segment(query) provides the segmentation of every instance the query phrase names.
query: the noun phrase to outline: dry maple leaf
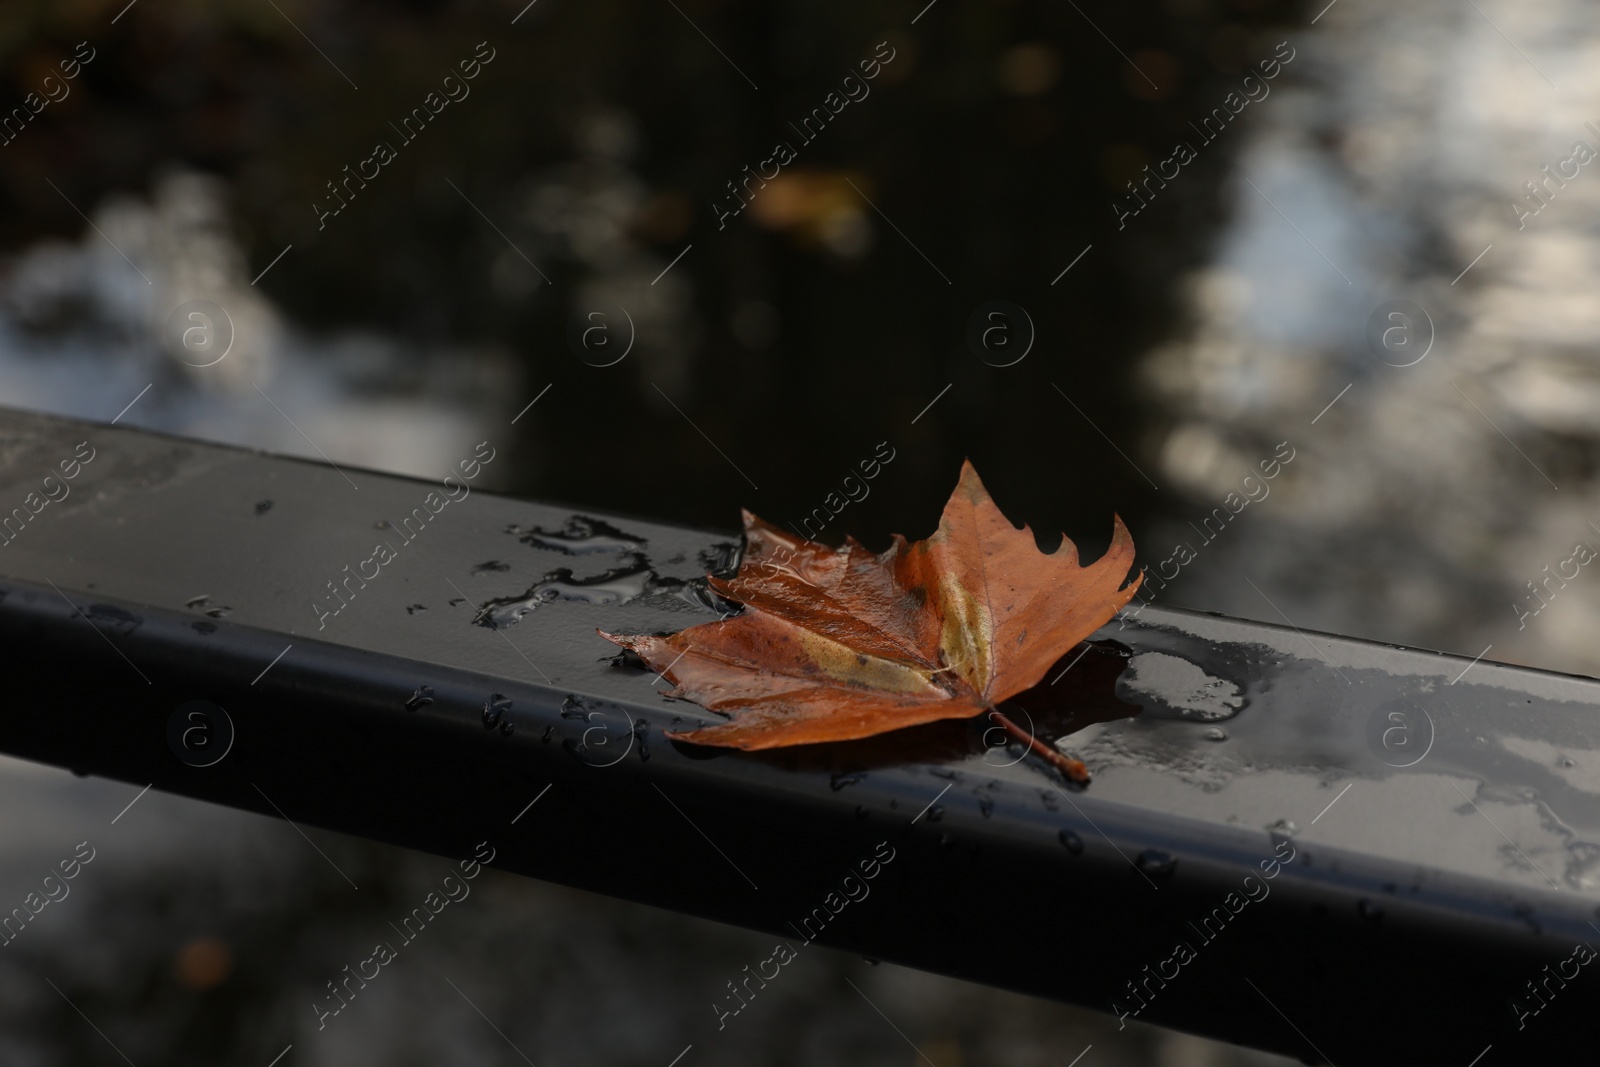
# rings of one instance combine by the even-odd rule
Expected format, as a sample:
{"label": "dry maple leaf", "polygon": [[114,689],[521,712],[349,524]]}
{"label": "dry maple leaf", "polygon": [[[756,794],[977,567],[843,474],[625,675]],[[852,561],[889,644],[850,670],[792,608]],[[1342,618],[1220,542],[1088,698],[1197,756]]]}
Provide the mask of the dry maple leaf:
{"label": "dry maple leaf", "polygon": [[[837,549],[789,534],[745,512],[745,553],[733,579],[708,578],[713,591],[745,606],[739,615],[665,636],[600,634],[635,653],[677,686],[670,694],[734,716],[726,723],[666,736],[679,740],[751,750],[861,738],[936,720],[977,716],[1036,684],[1059,658],[1110,619],[1134,595],[1139,580],[1124,586],[1135,554],[1131,538],[1118,517],[1109,549],[1095,564],[1080,566],[1075,545],[1066,537],[1053,555],[1040,552],[1028,527],[1014,527],[998,509],[968,461],[932,537],[912,544],[896,534],[889,549],[874,555],[851,537]],[[1087,770],[999,716],[1013,734],[1079,781],[1087,781]]]}

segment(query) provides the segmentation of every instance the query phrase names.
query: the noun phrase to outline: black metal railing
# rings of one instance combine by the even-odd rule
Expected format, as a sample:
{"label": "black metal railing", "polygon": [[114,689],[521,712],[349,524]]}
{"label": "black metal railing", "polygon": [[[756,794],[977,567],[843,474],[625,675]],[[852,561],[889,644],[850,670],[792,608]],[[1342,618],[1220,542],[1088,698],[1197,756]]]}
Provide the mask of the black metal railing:
{"label": "black metal railing", "polygon": [[[730,536],[593,515],[473,491],[462,472],[448,486],[264,455],[119,428],[1,412],[0,515],[11,516],[0,561],[0,643],[9,666],[0,742],[5,753],[457,858],[492,855],[492,866],[769,932],[795,951],[816,943],[1333,1064],[1533,1062],[1594,1041],[1581,958],[1597,943],[1600,687],[1595,681],[1154,606],[1112,622],[1015,710],[1039,736],[1085,758],[1096,778],[1081,790],[979,722],[935,724],[868,741],[749,754],[672,744],[662,730],[713,716],[660,694],[667,686],[594,632],[670,630],[717,617],[696,579],[729,559]],[[724,1025],[785,955],[775,951],[722,1004]],[[506,829],[486,841],[487,812]]]}

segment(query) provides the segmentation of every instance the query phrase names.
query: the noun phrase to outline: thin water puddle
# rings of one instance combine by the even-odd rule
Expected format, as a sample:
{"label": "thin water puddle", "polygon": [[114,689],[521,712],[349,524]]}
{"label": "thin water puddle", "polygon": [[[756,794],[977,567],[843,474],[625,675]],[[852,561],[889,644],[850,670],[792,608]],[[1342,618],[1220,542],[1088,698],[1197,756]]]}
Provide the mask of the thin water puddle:
{"label": "thin water puddle", "polygon": [[[517,624],[526,614],[553,603],[578,603],[613,606],[644,600],[669,609],[724,616],[739,610],[739,606],[712,593],[705,576],[684,578],[662,575],[644,551],[649,539],[627,532],[603,520],[575,513],[557,529],[509,524],[504,531],[532,547],[571,556],[615,555],[617,564],[594,574],[578,575],[571,566],[552,569],[520,593],[491,599],[480,604],[473,623],[494,630]],[[720,541],[698,552],[698,561],[707,573],[724,573],[736,568],[741,545]],[[474,573],[504,570],[509,567],[482,565]],[[683,563],[684,555],[673,556],[667,563]]]}
{"label": "thin water puddle", "polygon": [[540,527],[525,528],[518,524],[508,525],[506,532],[517,536],[519,540],[535,547],[575,555],[630,552],[642,549],[648,544],[645,538],[627,533],[603,520],[575,513],[560,529],[550,530]]}
{"label": "thin water puddle", "polygon": [[1220,722],[1235,717],[1248,703],[1239,684],[1210,674],[1190,660],[1167,652],[1143,652],[1132,657],[1117,684],[1117,696],[1130,703],[1137,704],[1153,717],[1182,719],[1210,723]]}

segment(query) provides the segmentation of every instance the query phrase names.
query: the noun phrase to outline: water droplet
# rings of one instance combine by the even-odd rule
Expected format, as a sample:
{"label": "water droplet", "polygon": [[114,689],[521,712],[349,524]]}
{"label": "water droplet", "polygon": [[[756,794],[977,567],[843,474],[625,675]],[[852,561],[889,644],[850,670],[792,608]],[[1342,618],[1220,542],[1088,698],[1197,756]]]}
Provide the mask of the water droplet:
{"label": "water droplet", "polygon": [[1214,742],[1221,742],[1228,740],[1228,735],[1226,731],[1220,727],[1210,727],[1204,731],[1203,735],[1204,739]]}
{"label": "water droplet", "polygon": [[434,702],[434,691],[431,686],[421,685],[414,692],[411,697],[404,702],[404,707],[409,711],[415,711]]}
{"label": "water droplet", "polygon": [[637,744],[637,749],[641,762],[649,761],[651,755],[648,746],[648,723],[639,720],[635,725],[633,733]]}
{"label": "water droplet", "polygon": [[1136,867],[1148,876],[1158,878],[1164,878],[1174,874],[1178,861],[1168,853],[1155,849],[1147,849],[1140,852],[1135,860]]}
{"label": "water droplet", "polygon": [[925,818],[930,822],[937,822],[941,820],[944,814],[945,808],[941,805],[935,804],[929,808]]}
{"label": "water droplet", "polygon": [[1069,829],[1061,829],[1058,833],[1058,840],[1073,855],[1081,854],[1084,847],[1084,842],[1081,836]]}
{"label": "water droplet", "polygon": [[509,564],[496,560],[490,560],[473,566],[470,573],[477,574],[495,572],[508,572],[511,568]]}
{"label": "water droplet", "polygon": [[954,843],[954,839],[952,835],[948,833],[940,833],[937,844],[942,849],[948,848]]}
{"label": "water droplet", "polygon": [[1269,830],[1276,834],[1291,837],[1295,836],[1298,832],[1298,828],[1294,822],[1285,818],[1281,818],[1269,826]]}
{"label": "water droplet", "polygon": [[484,728],[492,730],[500,723],[504,714],[513,703],[502,694],[493,692],[483,707],[482,718]]}
{"label": "water droplet", "polygon": [[197,621],[191,624],[192,628],[197,632],[201,634],[211,634],[216,632],[217,628],[213,623],[205,621]]}
{"label": "water droplet", "polygon": [[855,818],[859,820],[863,820],[867,818],[869,814],[868,809],[863,805],[859,804],[855,806]]}
{"label": "water droplet", "polygon": [[881,962],[880,960],[863,956],[862,958],[869,966],[879,966]]}
{"label": "water droplet", "polygon": [[258,502],[254,505],[254,511],[257,516],[263,515],[273,507],[273,501],[270,499],[265,499]]}
{"label": "water droplet", "polygon": [[1040,795],[1042,803],[1045,809],[1049,811],[1055,811],[1059,810],[1059,803],[1054,793],[1050,791],[1041,791]]}
{"label": "water droplet", "polygon": [[504,718],[500,725],[500,733],[504,736],[509,737],[514,732],[515,724],[510,718]]}
{"label": "water droplet", "polygon": [[1384,915],[1384,910],[1381,906],[1363,898],[1357,901],[1358,914],[1363,918],[1372,922],[1380,922]]}
{"label": "water droplet", "polygon": [[547,724],[543,734],[541,737],[541,742],[548,743],[552,737],[554,728],[553,724]]}
{"label": "water droplet", "polygon": [[978,801],[981,815],[986,818],[991,817],[994,809],[994,803],[993,798],[985,795],[980,795]]}
{"label": "water droplet", "polygon": [[548,574],[528,589],[523,595],[493,599],[483,605],[474,621],[493,630],[516,623],[526,614],[545,604],[557,601],[571,601],[608,605],[625,603],[644,595],[653,572],[646,566],[634,564],[626,567],[610,569],[600,574],[581,579],[574,577],[570,569],[562,568]]}
{"label": "water droplet", "polygon": [[552,531],[537,527],[527,530],[515,524],[508,526],[506,532],[518,535],[523,543],[572,555],[607,553],[618,553],[640,549],[647,544],[646,539],[629,534],[601,520],[581,515],[573,515],[561,529]]}
{"label": "water droplet", "polygon": [[944,767],[936,767],[930,769],[930,773],[934,776],[954,781],[959,779],[959,773]]}
{"label": "water droplet", "polygon": [[210,618],[221,618],[225,617],[231,613],[231,607],[225,606],[219,606],[217,607],[208,609],[203,613]]}
{"label": "water droplet", "polygon": [[831,789],[836,792],[864,780],[865,775],[860,773],[850,774],[844,774],[836,773],[831,776],[830,783]]}
{"label": "water droplet", "polygon": [[210,601],[209,595],[200,595],[191,598],[185,601],[185,607],[192,609],[204,606]]}

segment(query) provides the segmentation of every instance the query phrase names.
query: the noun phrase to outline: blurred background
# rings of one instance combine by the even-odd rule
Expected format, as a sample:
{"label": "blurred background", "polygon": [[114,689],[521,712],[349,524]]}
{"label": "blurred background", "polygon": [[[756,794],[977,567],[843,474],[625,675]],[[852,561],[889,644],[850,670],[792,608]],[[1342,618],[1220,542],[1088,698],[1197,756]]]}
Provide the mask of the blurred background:
{"label": "blurred background", "polygon": [[[484,436],[507,445],[492,488],[588,508],[732,529],[741,505],[787,525],[821,515],[824,539],[927,535],[967,456],[1010,517],[1098,554],[1120,512],[1149,564],[1191,552],[1155,601],[1586,674],[1600,665],[1600,578],[1586,573],[1537,599],[1528,585],[1600,535],[1594,498],[1600,431],[1600,175],[1600,14],[1574,0],[1296,4],[1265,0],[869,2],[831,7],[727,0],[329,3],[324,0],[15,0],[0,13],[0,403],[434,478]],[[364,890],[353,895],[286,825],[152,793],[111,827],[132,789],[0,760],[0,900],[19,899],[83,838],[103,849],[64,900],[0,954],[0,1048],[13,1064],[130,1062],[268,1064],[395,1063],[663,1063],[678,1052],[684,998],[770,951],[759,936],[490,873],[431,945],[318,1035],[309,995],[445,872],[443,861],[309,831]],[[1134,1065],[1282,1062],[1056,1005],[822,953],[766,1005],[692,1062],[1018,1064]],[[1259,462],[1292,453],[1263,500],[1236,504]],[[843,480],[887,443],[894,456],[856,502]],[[848,987],[848,976],[917,1044],[918,1053]]]}

